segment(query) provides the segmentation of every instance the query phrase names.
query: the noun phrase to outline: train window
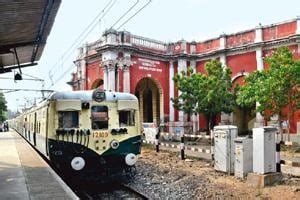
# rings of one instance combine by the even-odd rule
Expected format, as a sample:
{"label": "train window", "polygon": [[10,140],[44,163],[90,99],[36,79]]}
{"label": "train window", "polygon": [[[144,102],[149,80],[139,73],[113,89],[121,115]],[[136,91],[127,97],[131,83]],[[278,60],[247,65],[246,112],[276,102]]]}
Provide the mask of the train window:
{"label": "train window", "polygon": [[91,115],[92,129],[107,129],[108,127],[108,107],[106,106],[92,106],[91,109]]}
{"label": "train window", "polygon": [[58,114],[58,127],[61,128],[78,128],[79,126],[79,119],[78,112],[76,111],[59,111]]}
{"label": "train window", "polygon": [[119,112],[119,120],[120,126],[134,126],[135,124],[135,120],[134,115],[135,117],[135,111],[133,110],[122,110],[120,111]]}

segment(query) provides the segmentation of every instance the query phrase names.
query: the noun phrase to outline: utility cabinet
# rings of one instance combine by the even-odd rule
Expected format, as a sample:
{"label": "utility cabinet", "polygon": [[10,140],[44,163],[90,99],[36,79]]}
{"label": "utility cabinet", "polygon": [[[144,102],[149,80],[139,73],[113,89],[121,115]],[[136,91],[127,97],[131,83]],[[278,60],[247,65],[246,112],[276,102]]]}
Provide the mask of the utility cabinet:
{"label": "utility cabinet", "polygon": [[262,127],[260,128],[254,128],[253,131],[253,172],[259,174],[263,174],[272,172],[276,172],[276,159],[275,161],[276,151],[275,137],[277,130],[277,129],[273,127]]}
{"label": "utility cabinet", "polygon": [[224,125],[220,126],[215,126],[213,131],[214,137],[214,144],[215,142],[214,148],[215,168],[215,170],[220,171],[231,173],[234,173],[234,140],[237,136],[238,132],[238,130],[236,126],[227,125]]}
{"label": "utility cabinet", "polygon": [[253,139],[248,137],[238,137],[234,140],[235,144],[235,161],[234,166],[235,170],[234,171],[234,175],[237,177],[242,178],[246,177],[248,173],[253,171]]}

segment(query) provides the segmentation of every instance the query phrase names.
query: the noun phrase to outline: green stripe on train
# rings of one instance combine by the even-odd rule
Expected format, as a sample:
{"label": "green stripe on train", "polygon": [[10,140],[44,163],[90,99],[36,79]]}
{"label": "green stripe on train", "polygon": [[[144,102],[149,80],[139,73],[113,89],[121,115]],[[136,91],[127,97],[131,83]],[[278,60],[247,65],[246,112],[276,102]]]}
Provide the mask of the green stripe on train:
{"label": "green stripe on train", "polygon": [[142,143],[140,134],[139,136],[132,137],[125,140],[119,143],[119,147],[116,149],[109,148],[109,149],[102,154],[100,155],[105,155],[122,154],[129,153],[140,154],[141,143],[141,141]]}

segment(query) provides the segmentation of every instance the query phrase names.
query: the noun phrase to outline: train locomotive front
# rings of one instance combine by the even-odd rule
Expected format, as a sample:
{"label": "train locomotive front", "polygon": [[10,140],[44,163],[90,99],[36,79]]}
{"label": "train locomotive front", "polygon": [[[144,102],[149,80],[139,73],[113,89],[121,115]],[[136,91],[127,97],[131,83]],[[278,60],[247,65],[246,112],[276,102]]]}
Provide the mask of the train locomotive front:
{"label": "train locomotive front", "polygon": [[139,119],[138,102],[137,98],[133,95],[125,93],[110,92],[98,90],[92,91],[64,92],[57,92],[52,95],[50,99],[49,128],[52,130],[48,136],[48,146],[49,158],[64,175],[78,179],[89,180],[104,182],[110,181],[120,176],[131,172],[137,160],[137,155],[140,154],[141,142]]}

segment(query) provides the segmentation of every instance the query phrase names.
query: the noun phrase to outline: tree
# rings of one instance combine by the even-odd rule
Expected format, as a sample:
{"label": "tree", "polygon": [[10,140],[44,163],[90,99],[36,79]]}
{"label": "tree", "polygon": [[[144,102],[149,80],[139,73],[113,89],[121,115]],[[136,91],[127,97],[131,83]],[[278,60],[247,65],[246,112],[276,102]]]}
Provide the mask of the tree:
{"label": "tree", "polygon": [[[248,76],[245,80],[245,84],[237,93],[237,103],[240,105],[250,105],[256,102],[260,102],[256,109],[259,112],[265,117],[268,118],[273,115],[278,115],[279,122],[286,118],[290,121],[290,118],[297,108],[298,109],[300,106],[300,62],[294,60],[291,51],[286,47],[282,47],[273,52],[272,56],[265,58],[266,63],[270,66],[269,70],[260,71],[256,71]],[[288,116],[283,115],[282,110],[288,107],[289,109]],[[282,126],[280,122],[280,130],[282,133]]]}
{"label": "tree", "polygon": [[6,120],[6,114],[7,108],[6,103],[7,103],[3,94],[3,93],[0,92],[0,123],[1,123]]}
{"label": "tree", "polygon": [[173,79],[177,87],[180,92],[179,96],[172,99],[174,107],[179,110],[186,112],[184,113],[192,114],[201,113],[205,115],[207,120],[207,126],[208,130],[211,130],[215,124],[214,125],[214,120],[216,116],[222,112],[229,113],[233,110],[233,107],[235,103],[233,93],[231,89],[232,85],[231,80],[231,70],[223,65],[219,61],[213,60],[209,61],[211,62],[206,63],[205,68],[207,74],[193,73],[193,69],[189,68],[188,73],[184,72],[181,72],[175,75]]}

